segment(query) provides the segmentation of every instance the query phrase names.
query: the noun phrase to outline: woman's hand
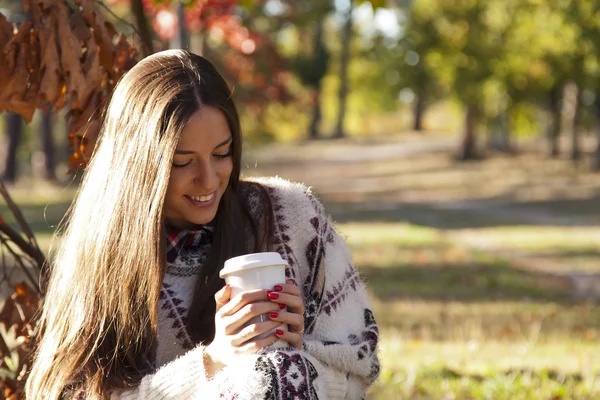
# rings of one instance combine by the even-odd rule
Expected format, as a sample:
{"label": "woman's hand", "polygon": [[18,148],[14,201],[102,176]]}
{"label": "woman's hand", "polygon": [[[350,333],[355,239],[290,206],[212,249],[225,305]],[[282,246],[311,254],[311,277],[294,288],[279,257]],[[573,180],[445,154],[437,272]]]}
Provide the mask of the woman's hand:
{"label": "woman's hand", "polygon": [[215,324],[215,336],[213,342],[205,348],[205,354],[210,359],[205,359],[206,367],[209,377],[220,369],[233,362],[236,355],[256,352],[276,342],[279,338],[274,334],[261,339],[256,337],[277,327],[282,323],[269,320],[262,322],[252,323],[244,327],[252,318],[280,310],[279,305],[269,301],[268,290],[252,290],[241,293],[230,300],[231,290],[230,286],[226,285],[215,294],[216,305]]}
{"label": "woman's hand", "polygon": [[267,295],[271,302],[279,305],[280,310],[274,311],[269,313],[271,320],[281,323],[287,323],[289,327],[289,331],[277,330],[276,335],[281,339],[286,341],[291,345],[299,349],[303,349],[304,319],[304,306],[300,290],[295,284],[294,280],[288,279],[285,284],[276,285]]}

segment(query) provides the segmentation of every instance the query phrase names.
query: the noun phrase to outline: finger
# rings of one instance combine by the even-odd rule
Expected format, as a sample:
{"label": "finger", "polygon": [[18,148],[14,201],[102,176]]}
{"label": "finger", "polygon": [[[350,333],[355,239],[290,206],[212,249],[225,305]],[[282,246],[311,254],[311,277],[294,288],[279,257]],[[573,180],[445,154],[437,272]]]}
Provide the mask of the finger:
{"label": "finger", "polygon": [[247,342],[241,346],[237,348],[237,353],[255,353],[271,345],[280,339],[278,338],[274,333],[264,338],[256,339]]}
{"label": "finger", "polygon": [[271,320],[276,321],[283,323],[287,323],[289,326],[291,331],[298,332],[302,332],[304,328],[304,321],[303,316],[297,314],[284,311],[278,312],[270,312],[269,317]]}
{"label": "finger", "polygon": [[289,294],[281,292],[270,292],[267,296],[272,302],[286,305],[290,310],[299,314],[304,314],[304,305],[302,300],[300,296],[294,295]]}
{"label": "finger", "polygon": [[221,311],[223,315],[232,315],[246,305],[255,302],[268,300],[267,291],[262,289],[255,290],[245,291],[237,295],[227,303],[227,305],[223,307]]}
{"label": "finger", "polygon": [[288,342],[290,345],[298,349],[302,350],[303,348],[303,336],[300,334],[288,331],[277,329],[275,333],[278,338]]}
{"label": "finger", "polygon": [[245,327],[237,334],[232,336],[231,343],[233,347],[238,347],[247,342],[275,328],[281,324],[274,321],[266,321],[264,322],[254,323],[249,325]]}
{"label": "finger", "polygon": [[301,296],[301,292],[300,288],[295,285],[291,284],[278,284],[273,287],[273,291],[285,293],[297,296]]}
{"label": "finger", "polygon": [[230,299],[231,292],[231,288],[228,284],[223,287],[215,294],[216,310],[217,311],[219,311]]}
{"label": "finger", "polygon": [[287,284],[296,285],[296,283],[294,279],[287,279],[286,282]]}
{"label": "finger", "polygon": [[268,314],[268,313],[279,309],[279,305],[266,301],[262,301],[248,304],[231,316],[223,316],[226,320],[225,325],[225,330],[226,334],[232,334],[236,332],[240,329],[252,319],[259,316]]}

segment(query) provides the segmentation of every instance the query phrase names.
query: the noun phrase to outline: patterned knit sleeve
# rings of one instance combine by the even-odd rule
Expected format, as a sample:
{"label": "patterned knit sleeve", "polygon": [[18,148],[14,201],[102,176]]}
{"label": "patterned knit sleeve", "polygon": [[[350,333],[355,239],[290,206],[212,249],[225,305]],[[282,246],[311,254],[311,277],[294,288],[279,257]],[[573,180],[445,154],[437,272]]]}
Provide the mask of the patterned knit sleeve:
{"label": "patterned knit sleeve", "polygon": [[[378,376],[380,368],[377,352],[379,331],[372,312],[365,285],[352,263],[350,252],[345,242],[335,230],[319,201],[307,190],[304,194],[310,201],[312,210],[303,210],[303,215],[311,215],[308,236],[303,239],[304,250],[302,255],[290,234],[281,235],[279,251],[287,254],[291,269],[289,273],[301,287],[306,310],[304,315],[305,323],[304,350],[284,349],[269,352],[260,358],[258,367],[270,376],[271,383],[268,398],[277,400],[290,399],[298,400],[311,399],[363,399],[366,391]],[[281,225],[278,230],[282,232],[286,227]],[[280,224],[285,218],[277,218]]]}
{"label": "patterned knit sleeve", "polygon": [[266,375],[255,368],[259,355],[240,356],[235,364],[227,367],[218,373],[210,380],[206,378],[203,359],[204,347],[198,346],[175,360],[159,368],[155,373],[145,376],[137,387],[131,389],[115,391],[111,395],[111,400],[179,400],[224,399],[251,400],[265,398],[270,383]]}

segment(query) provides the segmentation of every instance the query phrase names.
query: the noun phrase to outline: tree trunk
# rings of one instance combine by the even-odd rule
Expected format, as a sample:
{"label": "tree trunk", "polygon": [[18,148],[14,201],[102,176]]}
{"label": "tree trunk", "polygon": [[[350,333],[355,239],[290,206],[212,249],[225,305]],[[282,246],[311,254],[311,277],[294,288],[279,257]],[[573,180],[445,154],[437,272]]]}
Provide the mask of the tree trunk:
{"label": "tree trunk", "polygon": [[[312,84],[313,88],[312,102],[313,108],[311,122],[309,128],[309,139],[313,140],[319,138],[320,134],[319,130],[322,117],[321,104],[322,76]],[[324,19],[318,20],[313,40],[313,48],[315,54],[326,54],[324,47],[325,45],[323,41]]]}
{"label": "tree trunk", "polygon": [[582,90],[577,86],[575,89],[576,93],[572,126],[571,156],[571,160],[575,162],[579,161],[581,157],[580,142],[580,130],[581,108],[581,102]]}
{"label": "tree trunk", "polygon": [[184,8],[183,0],[180,0],[175,4],[178,21],[178,30],[176,35],[171,41],[170,47],[173,49],[180,49],[189,50],[189,42],[188,33],[186,29],[185,23],[185,19]]}
{"label": "tree trunk", "polygon": [[458,159],[463,161],[470,160],[477,158],[476,149],[476,136],[475,129],[477,114],[476,108],[470,104],[467,108],[465,119],[465,127],[464,134],[458,156]]}
{"label": "tree trunk", "polygon": [[597,96],[594,104],[594,108],[596,117],[596,133],[597,139],[595,151],[594,151],[592,167],[594,170],[599,171],[600,169],[600,99],[597,94]]}
{"label": "tree trunk", "polygon": [[320,100],[320,90],[321,92],[320,85],[313,94],[313,108],[311,121],[309,129],[309,139],[313,140],[319,138],[319,127],[322,116]]}
{"label": "tree trunk", "polygon": [[421,132],[423,128],[422,127],[422,122],[424,114],[425,108],[425,98],[424,94],[420,93],[416,96],[415,105],[413,111],[414,121],[413,127],[414,131]]}
{"label": "tree trunk", "polygon": [[507,153],[511,153],[513,150],[511,143],[510,120],[510,110],[508,109],[495,118],[492,125],[491,135],[490,136],[489,147],[494,150]]}
{"label": "tree trunk", "polygon": [[17,150],[23,133],[22,118],[19,114],[9,112],[5,112],[5,131],[8,137],[8,143],[3,173],[3,179],[8,182],[15,182],[17,177],[18,168],[17,163]]}
{"label": "tree trunk", "polygon": [[55,169],[55,147],[52,132],[52,121],[51,114],[43,111],[40,121],[40,135],[42,151],[44,156],[44,168],[43,177],[45,180],[52,181],[56,180]]}
{"label": "tree trunk", "polygon": [[153,43],[152,32],[149,25],[148,20],[144,12],[142,0],[131,0],[130,5],[136,21],[136,27],[140,34],[143,43],[147,49],[149,55],[150,54],[154,53],[154,48]]}
{"label": "tree trunk", "polygon": [[353,19],[352,21],[353,1],[351,0],[348,9],[345,23],[342,35],[342,49],[340,61],[340,85],[338,95],[338,99],[339,105],[337,123],[334,137],[338,138],[342,138],[345,136],[344,123],[346,113],[348,90],[349,92],[348,74],[348,70],[350,58],[350,49],[352,37]]}
{"label": "tree trunk", "polygon": [[559,140],[562,122],[561,101],[563,85],[555,85],[551,90],[549,94],[549,110],[551,114],[551,120],[547,131],[548,149],[548,155],[553,158],[557,158],[560,155]]}

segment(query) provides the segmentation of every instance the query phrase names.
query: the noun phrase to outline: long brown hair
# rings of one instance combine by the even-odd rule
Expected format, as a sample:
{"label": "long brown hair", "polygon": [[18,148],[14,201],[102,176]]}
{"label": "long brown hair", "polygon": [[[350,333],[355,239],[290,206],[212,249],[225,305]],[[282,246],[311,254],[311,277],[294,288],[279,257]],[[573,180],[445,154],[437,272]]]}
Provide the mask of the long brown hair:
{"label": "long brown hair", "polygon": [[[246,252],[266,250],[271,233],[272,213],[266,192],[260,185],[240,182],[242,144],[240,122],[229,88],[212,64],[202,57],[180,50],[171,50],[148,56],[127,73],[118,84],[108,106],[95,152],[85,173],[81,187],[68,215],[59,228],[61,238],[51,270],[41,318],[37,349],[26,389],[28,399],[58,399],[69,391],[85,391],[87,398],[99,399],[108,397],[110,389],[136,386],[143,376],[152,371],[152,360],[158,323],[158,300],[165,268],[165,250],[163,206],[174,154],[180,133],[192,114],[207,105],[220,109],[226,117],[232,134],[233,172],[217,212],[212,250],[202,270],[188,317],[188,329],[197,343],[209,343],[214,337],[214,293],[224,284],[217,274],[226,259]],[[262,221],[254,221],[240,192],[245,192],[251,184],[267,203]]]}

